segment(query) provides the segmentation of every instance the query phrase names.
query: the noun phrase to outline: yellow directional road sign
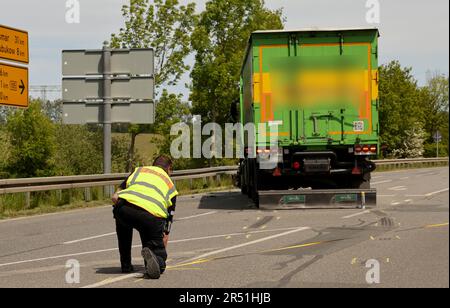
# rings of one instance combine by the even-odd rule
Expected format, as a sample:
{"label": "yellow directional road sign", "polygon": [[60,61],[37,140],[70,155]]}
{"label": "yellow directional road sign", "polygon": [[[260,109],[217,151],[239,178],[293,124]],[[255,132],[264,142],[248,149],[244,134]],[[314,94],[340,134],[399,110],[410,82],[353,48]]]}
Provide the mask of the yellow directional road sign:
{"label": "yellow directional road sign", "polygon": [[0,105],[6,105],[24,107],[28,107],[28,70],[27,68],[0,63]]}
{"label": "yellow directional road sign", "polygon": [[28,32],[0,25],[0,58],[8,60],[20,62],[25,63],[29,63]]}

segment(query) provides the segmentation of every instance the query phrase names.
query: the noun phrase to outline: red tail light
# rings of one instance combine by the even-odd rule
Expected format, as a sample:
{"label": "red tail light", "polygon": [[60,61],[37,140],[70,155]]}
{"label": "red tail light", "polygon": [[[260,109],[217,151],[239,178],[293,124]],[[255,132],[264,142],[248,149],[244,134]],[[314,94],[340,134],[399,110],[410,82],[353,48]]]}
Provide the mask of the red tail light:
{"label": "red tail light", "polygon": [[376,155],[377,153],[377,145],[355,145],[354,150],[354,154],[357,155]]}
{"label": "red tail light", "polygon": [[293,164],[293,168],[296,170],[299,170],[301,166],[302,165],[298,162],[294,162]]}

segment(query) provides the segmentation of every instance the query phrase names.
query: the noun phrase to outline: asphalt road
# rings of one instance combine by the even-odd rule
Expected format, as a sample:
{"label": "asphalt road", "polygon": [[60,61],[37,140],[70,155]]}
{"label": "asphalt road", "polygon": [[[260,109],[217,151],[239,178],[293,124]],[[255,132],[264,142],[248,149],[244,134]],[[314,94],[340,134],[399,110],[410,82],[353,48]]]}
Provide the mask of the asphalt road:
{"label": "asphalt road", "polygon": [[[0,287],[203,287],[449,287],[449,168],[432,168],[373,174],[372,185],[378,189],[378,208],[370,210],[256,210],[248,200],[236,191],[181,197],[178,203],[176,221],[173,227],[169,247],[168,271],[158,281],[143,280],[141,272],[128,275],[120,274],[116,237],[110,206],[12,220],[0,221]],[[66,267],[68,260],[76,260],[80,265],[80,283],[66,283],[66,276],[75,277],[67,274],[72,268]],[[143,271],[139,236],[135,233],[133,255],[137,269]],[[369,284],[366,276],[374,278],[377,283]],[[375,272],[379,267],[379,277]]]}

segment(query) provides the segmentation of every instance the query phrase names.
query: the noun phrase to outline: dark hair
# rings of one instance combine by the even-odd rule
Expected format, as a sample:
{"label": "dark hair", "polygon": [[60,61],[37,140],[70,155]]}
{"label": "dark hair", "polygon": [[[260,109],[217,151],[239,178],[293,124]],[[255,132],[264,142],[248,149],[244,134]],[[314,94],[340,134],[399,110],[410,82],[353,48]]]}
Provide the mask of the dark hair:
{"label": "dark hair", "polygon": [[162,168],[167,174],[169,170],[172,167],[173,163],[170,157],[169,157],[165,155],[161,155],[156,158],[153,164],[153,166],[156,166]]}

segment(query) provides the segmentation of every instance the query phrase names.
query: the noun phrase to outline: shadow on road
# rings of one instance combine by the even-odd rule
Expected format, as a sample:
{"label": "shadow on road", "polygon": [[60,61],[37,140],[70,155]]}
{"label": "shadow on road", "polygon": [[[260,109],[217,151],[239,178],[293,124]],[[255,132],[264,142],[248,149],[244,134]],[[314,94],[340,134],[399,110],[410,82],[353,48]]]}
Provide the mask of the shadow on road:
{"label": "shadow on road", "polygon": [[198,209],[203,209],[226,210],[254,210],[255,207],[247,196],[243,196],[240,192],[236,192],[219,192],[209,193],[201,197]]}
{"label": "shadow on road", "polygon": [[[96,268],[96,274],[114,275],[115,274],[120,275],[122,274],[121,269],[120,267],[104,267],[102,268]],[[140,265],[133,265],[134,269],[134,272],[137,273],[144,271],[144,266]]]}

